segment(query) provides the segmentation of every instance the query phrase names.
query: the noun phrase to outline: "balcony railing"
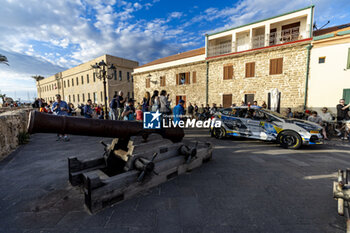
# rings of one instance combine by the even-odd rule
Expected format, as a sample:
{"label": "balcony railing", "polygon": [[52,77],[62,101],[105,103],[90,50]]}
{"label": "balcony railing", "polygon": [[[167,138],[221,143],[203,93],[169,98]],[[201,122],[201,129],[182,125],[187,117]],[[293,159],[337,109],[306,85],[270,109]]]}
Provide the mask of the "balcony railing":
{"label": "balcony railing", "polygon": [[252,47],[253,49],[258,48],[264,47],[265,45],[265,36],[263,33],[262,35],[258,35],[253,37],[252,40]]}
{"label": "balcony railing", "polygon": [[234,52],[238,52],[268,46],[286,43],[302,39],[302,36],[300,32],[300,26],[295,27],[276,32],[273,32],[265,36],[265,34],[255,36],[250,39],[248,36],[237,37],[236,42],[227,42],[215,45],[209,45],[207,57],[211,57],[226,54]]}
{"label": "balcony railing", "polygon": [[300,39],[300,27],[292,27],[294,28],[285,29],[280,32],[281,33],[276,32],[270,33],[269,41],[269,45],[283,44],[284,43],[295,41],[299,39]]}
{"label": "balcony railing", "polygon": [[216,45],[209,45],[208,52],[208,57],[216,56],[224,54],[231,53],[232,51],[232,44],[231,42],[228,42],[224,43]]}

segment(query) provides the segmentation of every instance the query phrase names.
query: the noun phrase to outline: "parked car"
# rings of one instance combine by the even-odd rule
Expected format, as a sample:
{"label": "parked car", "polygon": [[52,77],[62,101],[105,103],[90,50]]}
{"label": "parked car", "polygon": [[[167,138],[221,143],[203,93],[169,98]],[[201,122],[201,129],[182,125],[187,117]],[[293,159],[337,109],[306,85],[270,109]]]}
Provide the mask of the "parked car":
{"label": "parked car", "polygon": [[221,128],[216,128],[212,127],[210,131],[211,135],[219,139],[229,136],[239,137],[243,137],[268,141],[275,141],[285,148],[292,149],[297,149],[302,145],[319,144],[323,144],[322,131],[321,126],[311,122],[303,120],[291,118],[287,118],[278,113],[255,106],[250,107],[242,106],[241,107],[225,108],[218,111],[212,118],[213,121],[221,121]]}

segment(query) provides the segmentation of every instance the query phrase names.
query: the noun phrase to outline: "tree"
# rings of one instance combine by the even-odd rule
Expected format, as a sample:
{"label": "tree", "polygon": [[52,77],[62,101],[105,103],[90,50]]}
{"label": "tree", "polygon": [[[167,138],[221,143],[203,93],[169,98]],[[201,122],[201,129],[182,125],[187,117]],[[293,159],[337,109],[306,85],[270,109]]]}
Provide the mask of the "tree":
{"label": "tree", "polygon": [[8,65],[9,66],[8,60],[7,57],[1,54],[0,55],[0,65],[2,63]]}
{"label": "tree", "polygon": [[36,76],[30,76],[37,81],[37,82],[43,79],[44,79],[44,77],[39,75],[34,75]]}
{"label": "tree", "polygon": [[1,98],[4,105],[5,101],[6,94],[0,94],[0,98]]}

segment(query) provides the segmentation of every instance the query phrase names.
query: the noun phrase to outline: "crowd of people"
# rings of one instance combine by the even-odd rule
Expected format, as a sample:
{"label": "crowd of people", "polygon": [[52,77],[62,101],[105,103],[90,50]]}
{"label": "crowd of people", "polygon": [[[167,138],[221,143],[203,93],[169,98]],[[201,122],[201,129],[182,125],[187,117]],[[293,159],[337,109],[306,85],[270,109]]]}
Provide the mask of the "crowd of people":
{"label": "crowd of people", "polygon": [[[159,91],[155,90],[152,95],[147,91],[142,99],[143,100],[135,105],[135,101],[131,98],[126,98],[121,90],[111,100],[108,107],[109,119],[114,120],[130,120],[143,121],[143,112],[154,112],[159,111],[164,117],[172,115],[174,122],[178,122],[183,116],[194,119],[203,120],[209,119],[213,115],[220,109],[224,107],[220,104],[218,107],[214,102],[211,106],[202,104],[199,106],[195,103],[187,103],[181,98],[172,109],[172,103],[166,90]],[[350,119],[349,112],[350,104],[345,105],[345,100],[341,99],[336,107],[337,111],[336,115],[332,115],[325,106],[320,112],[308,110],[302,111],[293,111],[290,107],[281,113],[285,118],[294,118],[306,120],[313,122],[322,126],[322,133],[325,140],[328,140],[328,136],[332,130],[334,132],[332,136],[337,136],[345,140],[349,139],[350,131]],[[59,115],[76,116],[80,111],[80,115],[86,118],[93,118],[104,119],[104,114],[106,110],[104,105],[99,105],[92,103],[91,99],[87,100],[87,103],[78,105],[76,109],[73,104],[61,100],[61,96],[58,94],[55,102],[51,101],[47,104],[43,99],[37,98],[33,104],[33,108],[37,108],[42,112]],[[265,100],[259,105],[257,101],[245,103],[243,100],[239,106],[256,107],[268,109]],[[58,135],[58,140],[70,141],[66,135]],[[239,105],[234,103],[230,107],[235,107]]]}

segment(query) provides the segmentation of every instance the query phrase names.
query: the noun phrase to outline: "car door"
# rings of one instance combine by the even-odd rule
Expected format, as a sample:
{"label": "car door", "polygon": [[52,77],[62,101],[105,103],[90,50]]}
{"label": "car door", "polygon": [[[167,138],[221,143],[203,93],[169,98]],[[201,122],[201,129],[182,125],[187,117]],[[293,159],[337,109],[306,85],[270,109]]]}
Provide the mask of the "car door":
{"label": "car door", "polygon": [[249,129],[251,133],[251,135],[250,137],[259,139],[263,139],[265,138],[261,138],[261,134],[262,130],[261,125],[261,119],[263,115],[260,111],[256,109],[252,109],[251,111],[252,111],[251,117],[245,119],[247,119],[248,130]]}

